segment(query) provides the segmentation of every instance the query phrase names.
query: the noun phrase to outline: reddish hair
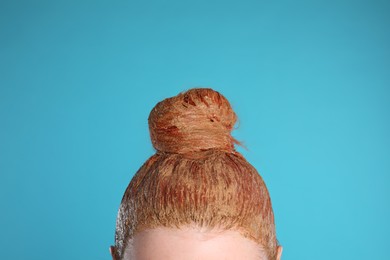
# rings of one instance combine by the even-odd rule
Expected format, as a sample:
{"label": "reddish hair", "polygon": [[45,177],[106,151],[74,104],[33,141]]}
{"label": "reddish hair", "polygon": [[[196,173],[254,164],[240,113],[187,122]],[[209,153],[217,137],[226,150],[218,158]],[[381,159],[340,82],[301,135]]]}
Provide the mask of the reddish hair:
{"label": "reddish hair", "polygon": [[227,99],[217,92],[211,89],[196,88],[164,100],[156,105],[151,112],[149,118],[150,137],[157,153],[149,158],[134,176],[126,190],[121,203],[117,219],[115,242],[115,253],[118,259],[121,259],[130,239],[139,231],[160,227],[170,227],[177,228],[194,224],[200,227],[236,230],[246,237],[256,242],[264,248],[270,260],[276,259],[277,245],[273,212],[270,197],[264,181],[253,166],[247,162],[243,156],[235,150],[234,145],[239,143],[230,135],[236,121],[236,116]]}

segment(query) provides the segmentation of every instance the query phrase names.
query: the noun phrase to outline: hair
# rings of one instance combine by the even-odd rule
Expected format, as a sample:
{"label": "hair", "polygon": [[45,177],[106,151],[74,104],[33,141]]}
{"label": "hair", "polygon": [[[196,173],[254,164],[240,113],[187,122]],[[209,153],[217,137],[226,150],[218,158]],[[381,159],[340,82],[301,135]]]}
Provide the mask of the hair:
{"label": "hair", "polygon": [[199,227],[208,228],[218,228],[224,230],[237,230],[244,236],[254,241],[263,247],[270,260],[276,259],[278,242],[276,236],[273,212],[269,193],[263,180],[254,167],[236,150],[234,145],[240,143],[231,136],[231,132],[236,122],[237,118],[227,99],[215,90],[203,88],[195,88],[160,102],[152,109],[148,120],[151,139],[156,153],[145,162],[132,179],[123,196],[117,219],[115,238],[115,256],[121,260],[126,247],[137,232],[158,227],[167,227],[178,228],[194,224]]}

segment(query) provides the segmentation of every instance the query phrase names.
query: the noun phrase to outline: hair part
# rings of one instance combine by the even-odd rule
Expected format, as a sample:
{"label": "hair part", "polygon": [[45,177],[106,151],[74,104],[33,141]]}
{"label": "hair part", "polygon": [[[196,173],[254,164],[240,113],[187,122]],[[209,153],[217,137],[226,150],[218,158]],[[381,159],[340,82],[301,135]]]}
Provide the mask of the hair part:
{"label": "hair part", "polygon": [[247,162],[243,156],[234,149],[235,140],[230,134],[236,120],[236,116],[225,98],[217,92],[210,89],[194,89],[161,102],[152,110],[149,119],[149,124],[152,142],[157,152],[145,162],[132,179],[123,196],[118,215],[115,238],[117,259],[121,259],[129,241],[140,231],[161,227],[178,228],[194,224],[201,228],[215,228],[225,230],[237,230],[244,236],[254,241],[263,247],[270,260],[276,259],[277,251],[277,244],[273,212],[270,197],[264,181],[253,166]]}

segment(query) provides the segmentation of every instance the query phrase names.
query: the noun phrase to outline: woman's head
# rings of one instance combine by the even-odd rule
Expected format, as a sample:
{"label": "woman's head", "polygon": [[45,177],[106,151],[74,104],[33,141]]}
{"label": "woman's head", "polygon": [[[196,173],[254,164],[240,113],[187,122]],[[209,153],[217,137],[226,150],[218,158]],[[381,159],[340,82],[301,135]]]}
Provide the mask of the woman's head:
{"label": "woman's head", "polygon": [[[252,249],[254,245],[270,260],[276,260],[278,247],[276,237],[273,212],[269,195],[265,184],[255,168],[246,161],[244,157],[233,148],[238,142],[230,135],[236,121],[236,116],[227,100],[219,93],[210,89],[192,89],[174,97],[164,100],[156,105],[151,112],[149,118],[150,133],[153,145],[158,152],[148,159],[132,179],[123,197],[118,215],[113,255],[118,259],[123,259],[129,255],[133,255],[141,249],[147,251],[142,245],[145,238],[154,239],[145,244],[152,244],[158,236],[164,241],[171,241],[176,245],[175,239],[184,237],[197,238],[204,242],[224,242],[225,246],[231,243],[240,243],[234,240],[247,241],[243,248]],[[193,240],[183,238],[182,242],[189,241],[196,244]],[[200,234],[212,239],[204,239]]]}

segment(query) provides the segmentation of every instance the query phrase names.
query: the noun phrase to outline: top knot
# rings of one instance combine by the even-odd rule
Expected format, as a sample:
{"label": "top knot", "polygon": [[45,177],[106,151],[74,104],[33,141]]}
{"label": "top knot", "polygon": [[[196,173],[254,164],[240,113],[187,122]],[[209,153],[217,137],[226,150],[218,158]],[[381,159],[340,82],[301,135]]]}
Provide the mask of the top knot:
{"label": "top knot", "polygon": [[234,145],[239,143],[230,134],[233,128],[237,118],[227,99],[219,93],[211,89],[203,88],[195,88],[189,90],[174,97],[168,98],[158,103],[152,110],[148,118],[150,134],[153,146],[157,151],[173,153],[184,153],[215,149],[224,150],[230,152],[234,152]]}

